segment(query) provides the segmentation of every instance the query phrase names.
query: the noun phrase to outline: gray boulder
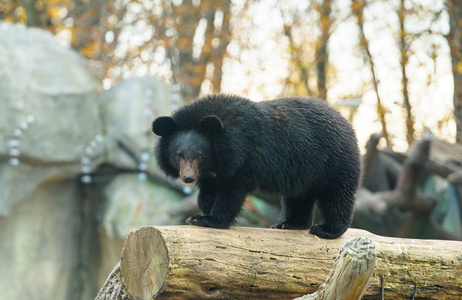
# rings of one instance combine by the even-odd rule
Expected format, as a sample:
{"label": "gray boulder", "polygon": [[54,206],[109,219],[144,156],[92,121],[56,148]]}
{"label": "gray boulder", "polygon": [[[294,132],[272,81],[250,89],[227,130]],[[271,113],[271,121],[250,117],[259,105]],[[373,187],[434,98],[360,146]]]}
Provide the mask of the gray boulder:
{"label": "gray boulder", "polygon": [[[12,24],[0,23],[0,129],[3,135],[14,137],[16,132],[19,136],[21,157],[37,164],[47,164],[61,162],[78,162],[83,151],[102,130],[98,114],[96,82],[86,69],[82,59],[77,53],[61,46],[52,35],[42,30],[28,28]],[[9,150],[8,141],[1,144],[0,154],[8,155]],[[35,121],[31,124],[27,124],[31,119],[31,115]]]}
{"label": "gray boulder", "polygon": [[[0,157],[7,163],[11,161],[15,164],[19,163],[22,167],[0,166],[0,216],[7,215],[11,208],[22,199],[26,198],[39,185],[53,177],[68,178],[80,173],[80,162],[85,150],[102,130],[101,122],[99,117],[96,88],[96,82],[87,70],[81,57],[72,50],[62,47],[52,35],[42,30],[0,22],[0,134],[2,138],[0,144]],[[94,165],[101,157],[102,147],[96,147],[92,153]],[[20,189],[16,182],[23,182]]]}
{"label": "gray boulder", "polygon": [[106,133],[106,145],[109,150],[107,154],[106,161],[112,164],[120,167],[137,168],[133,159],[128,156],[126,152],[117,145],[119,140],[125,143],[139,158],[143,152],[150,155],[154,144],[155,136],[152,132],[151,125],[155,117],[162,115],[167,115],[171,113],[171,106],[169,100],[171,96],[171,88],[164,83],[156,79],[149,77],[143,77],[139,78],[133,78],[124,80],[113,87],[101,93],[99,98],[102,114],[102,118]]}

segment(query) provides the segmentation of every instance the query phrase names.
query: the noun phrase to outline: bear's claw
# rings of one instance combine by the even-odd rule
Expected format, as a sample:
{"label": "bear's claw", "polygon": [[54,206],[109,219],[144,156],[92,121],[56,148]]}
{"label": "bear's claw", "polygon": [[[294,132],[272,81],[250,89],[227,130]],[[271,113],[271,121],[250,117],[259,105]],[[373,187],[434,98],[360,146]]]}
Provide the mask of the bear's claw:
{"label": "bear's claw", "polygon": [[186,223],[192,225],[197,225],[196,222],[197,224],[197,220],[195,218],[194,220],[192,216],[188,218],[185,220]]}
{"label": "bear's claw", "polygon": [[219,220],[212,216],[205,216],[195,215],[197,216],[192,216],[186,219],[185,221],[187,224],[205,227],[218,228],[220,228],[225,229],[230,227],[230,224],[224,223],[225,222],[220,222]]}

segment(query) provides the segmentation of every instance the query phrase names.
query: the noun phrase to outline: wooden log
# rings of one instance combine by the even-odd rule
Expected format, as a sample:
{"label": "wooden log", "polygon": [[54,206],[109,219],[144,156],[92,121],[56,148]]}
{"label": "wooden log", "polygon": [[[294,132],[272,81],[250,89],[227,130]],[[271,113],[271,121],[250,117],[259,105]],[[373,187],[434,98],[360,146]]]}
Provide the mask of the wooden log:
{"label": "wooden log", "polygon": [[377,254],[374,242],[370,239],[366,237],[356,238],[346,243],[341,249],[337,257],[325,283],[321,285],[317,292],[294,299],[295,300],[326,300],[330,299],[355,300],[361,299],[367,288],[367,284],[375,267]]}
{"label": "wooden log", "polygon": [[156,299],[290,299],[317,291],[326,278],[341,247],[348,241],[357,237],[368,237],[375,241],[377,252],[377,264],[363,299],[381,299],[382,290],[386,299],[409,299],[416,286],[416,297],[428,299],[460,299],[462,295],[462,242],[452,241],[405,239],[377,236],[362,230],[350,229],[340,238],[333,240],[322,240],[306,231],[235,227],[227,230],[206,228],[193,226],[162,226],[158,227],[146,226],[130,233],[125,243],[120,264],[120,278],[126,294],[132,299],[150,299],[157,295]]}

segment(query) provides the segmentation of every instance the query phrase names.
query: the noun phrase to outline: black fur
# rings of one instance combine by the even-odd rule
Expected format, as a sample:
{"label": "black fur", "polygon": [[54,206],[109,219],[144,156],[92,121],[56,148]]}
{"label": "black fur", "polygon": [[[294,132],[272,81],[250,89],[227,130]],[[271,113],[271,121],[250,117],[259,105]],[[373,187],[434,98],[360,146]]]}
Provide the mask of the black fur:
{"label": "black fur", "polygon": [[308,98],[286,98],[256,103],[240,97],[225,95],[214,95],[204,97],[189,105],[184,106],[174,113],[172,118],[153,122],[153,131],[161,135],[156,148],[157,161],[164,172],[174,178],[178,178],[178,166],[172,158],[181,148],[189,151],[191,157],[201,151],[198,204],[205,216],[189,217],[188,222],[195,225],[219,228],[229,228],[239,213],[246,196],[257,188],[282,195],[281,222],[272,227],[284,229],[305,229],[311,227],[313,206],[316,202],[323,217],[323,224],[312,226],[310,232],[324,238],[335,238],[343,234],[351,223],[356,193],[360,178],[360,156],[355,133],[350,125],[336,110],[319,100]]}

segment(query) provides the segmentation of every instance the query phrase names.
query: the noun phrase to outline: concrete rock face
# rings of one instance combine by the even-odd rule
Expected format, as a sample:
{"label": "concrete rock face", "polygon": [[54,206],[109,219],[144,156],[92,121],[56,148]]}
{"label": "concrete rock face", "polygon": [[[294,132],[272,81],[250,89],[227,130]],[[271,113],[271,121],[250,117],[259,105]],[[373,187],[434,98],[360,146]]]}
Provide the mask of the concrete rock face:
{"label": "concrete rock face", "polygon": [[179,194],[164,187],[144,181],[140,181],[136,176],[128,175],[120,175],[105,188],[106,200],[106,208],[102,217],[101,223],[107,231],[110,237],[117,237],[123,240],[133,230],[145,225],[176,225],[181,220],[169,216],[169,212],[181,198]]}
{"label": "concrete rock face", "polygon": [[0,243],[0,260],[1,264],[0,273],[0,299],[33,299],[38,300],[61,299],[69,299],[69,290],[75,290],[81,284],[76,276],[79,262],[79,241],[78,237],[81,220],[75,212],[78,211],[76,196],[76,185],[70,181],[43,184],[37,188],[32,195],[15,207],[7,218],[0,218],[0,239],[4,242]]}
{"label": "concrete rock face", "polygon": [[[85,67],[81,58],[77,53],[59,45],[52,35],[41,30],[2,23],[0,27],[0,92],[0,129],[6,136],[15,136],[15,130],[21,128],[31,115],[35,121],[28,128],[22,131],[19,137],[21,155],[34,160],[38,160],[42,163],[71,162],[78,161],[84,149],[102,130],[98,113],[96,83]],[[4,142],[0,150],[0,154],[5,154],[10,150]]]}
{"label": "concrete rock face", "polygon": [[[123,240],[130,230],[146,224],[177,224],[181,221],[168,216],[169,209],[183,197],[179,194],[148,180],[140,180],[137,174],[119,174],[120,169],[136,171],[139,167],[133,158],[117,144],[121,141],[129,146],[134,156],[143,160],[148,169],[155,166],[152,154],[155,137],[151,131],[151,122],[157,116],[171,114],[170,88],[158,80],[148,77],[128,79],[99,95],[96,91],[98,85],[86,68],[83,60],[77,53],[60,45],[53,36],[44,31],[0,22],[0,242],[0,299],[64,300],[71,299],[93,299],[110,271],[119,258]],[[90,168],[91,184],[84,184],[80,181],[84,163]],[[111,173],[101,175],[101,165]]]}
{"label": "concrete rock face", "polygon": [[160,81],[149,77],[142,77],[128,79],[101,93],[99,97],[99,101],[101,108],[103,121],[106,133],[106,146],[112,150],[107,153],[107,161],[120,167],[136,167],[132,158],[128,157],[126,153],[116,145],[119,140],[129,145],[138,154],[145,152],[151,154],[153,148],[155,136],[152,133],[152,122],[154,118],[158,116],[171,114],[171,106],[168,100],[170,99],[170,88]]}

